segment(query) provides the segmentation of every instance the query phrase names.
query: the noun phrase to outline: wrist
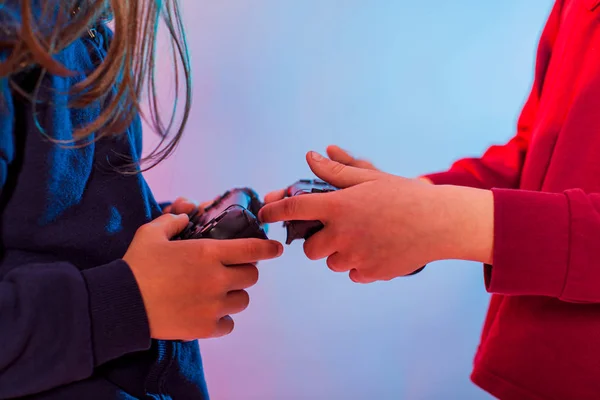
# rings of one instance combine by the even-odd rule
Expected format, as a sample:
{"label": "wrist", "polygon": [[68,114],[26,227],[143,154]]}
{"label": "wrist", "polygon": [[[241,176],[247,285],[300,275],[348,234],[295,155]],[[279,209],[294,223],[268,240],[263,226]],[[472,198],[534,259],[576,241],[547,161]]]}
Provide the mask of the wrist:
{"label": "wrist", "polygon": [[436,227],[439,259],[454,259],[479,262],[491,264],[493,252],[494,220],[494,204],[493,193],[489,190],[485,190],[459,186],[445,185],[435,186],[438,207]]}

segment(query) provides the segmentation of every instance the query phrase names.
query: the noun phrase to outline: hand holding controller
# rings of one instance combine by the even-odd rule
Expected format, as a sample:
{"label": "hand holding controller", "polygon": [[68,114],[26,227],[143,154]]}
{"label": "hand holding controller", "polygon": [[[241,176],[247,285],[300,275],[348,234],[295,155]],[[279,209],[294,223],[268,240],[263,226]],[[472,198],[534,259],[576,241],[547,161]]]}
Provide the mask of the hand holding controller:
{"label": "hand holding controller", "polygon": [[[284,221],[283,225],[286,229],[287,233],[286,244],[291,244],[294,240],[301,239],[307,239],[322,229],[324,226],[321,221]],[[332,185],[320,180],[308,180],[304,179],[298,181],[294,184],[288,187],[284,192],[284,197],[290,197],[314,193],[324,193],[339,190]],[[414,275],[422,271],[426,267],[424,266],[419,269],[405,276]]]}
{"label": "hand holding controller", "polygon": [[[294,240],[301,239],[307,239],[316,233],[324,227],[321,221],[286,221],[282,224],[286,229],[287,235],[286,244],[291,244]],[[285,190],[284,197],[290,197],[307,194],[316,193],[324,193],[339,190],[323,181],[317,180],[309,180],[303,179],[290,186]]]}

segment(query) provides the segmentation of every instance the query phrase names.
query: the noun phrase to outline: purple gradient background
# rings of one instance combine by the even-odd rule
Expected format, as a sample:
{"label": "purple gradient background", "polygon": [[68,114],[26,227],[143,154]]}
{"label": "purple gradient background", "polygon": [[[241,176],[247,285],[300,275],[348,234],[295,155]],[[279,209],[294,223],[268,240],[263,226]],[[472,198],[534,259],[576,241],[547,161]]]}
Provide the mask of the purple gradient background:
{"label": "purple gradient background", "polygon": [[[252,186],[262,194],[311,175],[303,159],[306,150],[321,150],[334,142],[370,159],[385,171],[410,176],[446,168],[455,157],[480,154],[490,143],[507,140],[514,130],[516,116],[531,83],[536,42],[551,5],[551,0],[420,2],[397,0],[218,1],[183,0],[195,81],[193,114],[181,146],[173,157],[146,175],[159,201],[184,196],[204,201],[234,186]],[[486,399],[490,397],[469,383],[470,368],[488,301],[479,265],[461,262],[437,262],[417,277],[363,286],[352,284],[346,276],[330,273],[323,261],[311,262],[303,256],[301,242],[288,247],[281,259],[261,264],[261,281],[250,291],[252,302],[248,310],[236,318],[236,330],[229,337],[201,342],[209,387],[213,400],[372,399]],[[159,61],[160,91],[167,106],[172,96],[168,52]],[[271,226],[271,238],[284,240],[284,233],[280,226]],[[147,129],[146,150],[156,142]]]}

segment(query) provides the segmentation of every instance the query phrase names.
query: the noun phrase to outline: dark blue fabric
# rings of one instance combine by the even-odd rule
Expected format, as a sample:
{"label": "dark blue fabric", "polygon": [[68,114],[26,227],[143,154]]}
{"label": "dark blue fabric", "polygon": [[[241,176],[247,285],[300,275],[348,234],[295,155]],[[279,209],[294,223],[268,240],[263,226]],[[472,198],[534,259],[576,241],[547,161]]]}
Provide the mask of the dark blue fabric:
{"label": "dark blue fabric", "polygon": [[[71,139],[73,130],[99,115],[101,103],[82,109],[69,109],[67,93],[74,83],[84,79],[83,75],[69,78],[45,75],[36,108],[12,89],[6,79],[0,80],[0,240],[1,246],[0,277],[0,398],[57,399],[208,399],[198,343],[150,340],[148,323],[141,295],[129,267],[121,259],[138,227],[162,213],[142,175],[121,175],[113,169],[124,162],[120,155],[140,158],[141,124],[139,117],[121,136],[104,139],[82,148],[64,148],[47,140],[37,126],[56,139]],[[105,55],[112,34],[105,26],[99,26],[96,40],[86,35],[55,56],[73,70],[90,72]],[[12,78],[27,88],[35,83],[38,71],[32,70]],[[0,20],[6,10],[0,7]],[[9,55],[4,51],[0,55],[4,59]]]}

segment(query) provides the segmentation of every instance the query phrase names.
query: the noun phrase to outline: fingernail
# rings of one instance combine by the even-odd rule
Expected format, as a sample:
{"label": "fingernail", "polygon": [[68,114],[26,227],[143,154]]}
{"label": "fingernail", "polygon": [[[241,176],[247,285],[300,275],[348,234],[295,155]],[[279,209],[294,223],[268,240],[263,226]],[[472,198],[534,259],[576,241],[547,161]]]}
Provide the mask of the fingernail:
{"label": "fingernail", "polygon": [[311,158],[316,161],[321,161],[323,158],[319,153],[312,151],[311,152]]}

